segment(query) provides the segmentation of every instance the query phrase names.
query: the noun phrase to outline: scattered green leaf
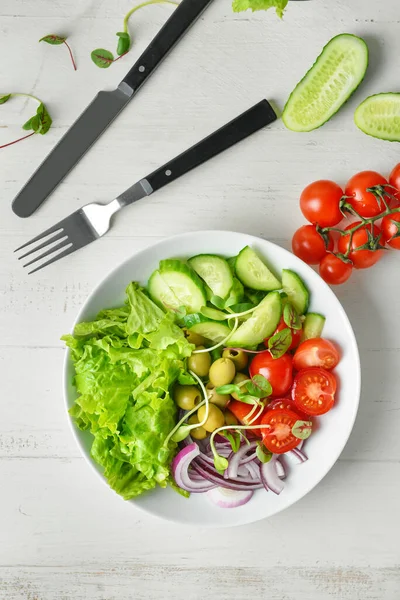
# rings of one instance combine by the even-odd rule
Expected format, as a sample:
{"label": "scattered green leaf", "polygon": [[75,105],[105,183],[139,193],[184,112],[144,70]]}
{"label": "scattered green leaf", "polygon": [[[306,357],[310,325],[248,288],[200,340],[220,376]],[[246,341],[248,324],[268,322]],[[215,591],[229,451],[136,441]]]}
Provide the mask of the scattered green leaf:
{"label": "scattered green leaf", "polygon": [[120,57],[121,56],[129,51],[131,45],[131,41],[130,36],[127,32],[117,32],[118,40],[117,49],[117,53]]}
{"label": "scattered green leaf", "polygon": [[109,68],[114,61],[114,56],[110,51],[100,48],[94,50],[91,54],[91,58],[95,65],[101,68]]}
{"label": "scattered green leaf", "polygon": [[40,39],[39,42],[43,42],[42,41],[51,45],[60,45],[64,44],[67,48],[70,56],[73,67],[76,72],[77,68],[77,67],[70,47],[66,41],[67,37],[54,34],[48,34]]}
{"label": "scattered green leaf", "polygon": [[249,394],[258,398],[264,398],[272,394],[272,387],[268,380],[261,374],[257,374],[251,379],[249,383],[246,384],[246,388]]}
{"label": "scattered green leaf", "polygon": [[221,431],[220,434],[224,437],[230,442],[231,446],[233,452],[237,452],[239,450],[241,443],[241,437],[240,432],[234,431],[231,432],[227,431]]}
{"label": "scattered green leaf", "polygon": [[302,326],[300,318],[296,310],[291,303],[287,302],[284,307],[283,314],[283,318],[285,323],[290,329],[299,330]]}
{"label": "scattered green leaf", "polygon": [[304,440],[308,438],[311,434],[312,432],[312,421],[307,421],[300,420],[296,421],[292,428],[292,432],[294,436],[300,439]]}
{"label": "scattered green leaf", "polygon": [[272,456],[272,453],[267,450],[262,442],[258,442],[256,448],[256,455],[259,460],[263,463],[267,463],[271,460]]}
{"label": "scattered green leaf", "polygon": [[227,385],[220,386],[216,388],[216,392],[217,394],[228,395],[234,393],[240,394],[240,388],[238,385],[232,384],[225,384]]}
{"label": "scattered green leaf", "polygon": [[0,105],[3,104],[4,104],[11,98],[11,94],[6,94],[4,95],[0,95]]}
{"label": "scattered green leaf", "polygon": [[36,114],[29,119],[22,127],[25,131],[33,131],[29,134],[28,135],[3,145],[0,149],[9,146],[25,139],[36,133],[43,135],[47,133],[51,126],[52,120],[44,104],[36,97],[30,94],[18,93],[9,93],[11,94],[0,95],[0,105],[5,103],[13,96],[22,96],[31,98],[39,103]]}
{"label": "scattered green leaf", "polygon": [[275,359],[279,358],[284,355],[290,346],[292,342],[292,335],[290,330],[291,329],[287,328],[280,331],[271,337],[268,341],[268,347],[270,351],[273,358]]}

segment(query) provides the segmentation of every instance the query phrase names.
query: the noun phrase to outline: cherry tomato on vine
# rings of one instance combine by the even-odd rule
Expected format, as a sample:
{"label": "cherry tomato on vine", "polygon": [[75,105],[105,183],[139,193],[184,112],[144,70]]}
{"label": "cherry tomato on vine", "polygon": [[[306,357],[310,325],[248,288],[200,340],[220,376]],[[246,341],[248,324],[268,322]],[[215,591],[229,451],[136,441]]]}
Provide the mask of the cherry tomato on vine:
{"label": "cherry tomato on vine", "polygon": [[[291,329],[290,327],[292,337],[292,341],[290,346],[289,346],[288,350],[291,350],[297,348],[300,342],[302,334],[302,328],[298,329],[299,330]],[[287,325],[282,317],[280,322],[278,326],[273,335],[274,335],[283,330],[288,328],[288,325]],[[268,347],[268,342],[269,338],[266,338],[264,341],[265,346]]]}
{"label": "cherry tomato on vine", "polygon": [[388,246],[395,249],[400,249],[400,212],[398,212],[384,217],[381,224],[383,239]]}
{"label": "cherry tomato on vine", "polygon": [[262,375],[268,380],[272,387],[273,392],[271,397],[282,397],[288,392],[292,384],[293,379],[292,370],[292,358],[288,353],[276,359],[272,357],[269,351],[265,351],[255,356],[250,365],[249,371],[251,378],[258,374]]}
{"label": "cherry tomato on vine", "polygon": [[371,192],[368,192],[367,189],[375,186],[387,186],[388,182],[386,178],[374,171],[363,171],[353,176],[348,182],[345,189],[346,202],[351,205],[358,214],[363,217],[368,218],[376,216],[386,209],[382,200]]}
{"label": "cherry tomato on vine", "polygon": [[352,264],[345,262],[333,254],[326,254],[321,261],[319,267],[319,272],[321,276],[328,284],[335,285],[343,284],[350,278],[353,268]]}
{"label": "cherry tomato on vine", "polygon": [[314,224],[318,224],[322,227],[334,226],[342,220],[343,216],[339,207],[343,192],[341,188],[335,182],[328,180],[320,180],[308,185],[303,191],[300,198],[300,207],[303,214],[308,221]]}
{"label": "cherry tomato on vine", "polygon": [[333,407],[337,383],[333,374],[325,369],[315,367],[300,371],[295,378],[292,389],[292,397],[296,406],[310,416],[316,416],[324,414]]}
{"label": "cherry tomato on vine", "polygon": [[327,234],[328,240],[328,247],[326,247],[324,239],[317,230],[315,225],[304,225],[295,232],[292,241],[292,249],[294,254],[309,265],[318,264],[326,254],[327,250],[333,250],[333,241],[330,233]]}
{"label": "cherry tomato on vine", "polygon": [[[393,194],[400,202],[400,163],[398,163],[393,169],[389,177],[389,184],[395,188],[397,189],[395,190],[391,189],[389,187],[389,193]],[[397,194],[396,191],[397,190],[398,190]]]}
{"label": "cherry tomato on vine", "polygon": [[270,410],[262,418],[262,425],[269,426],[262,428],[261,433],[264,444],[269,451],[278,454],[284,453],[294,448],[302,441],[292,433],[292,429],[297,420],[301,420],[298,414],[290,410]]}
{"label": "cherry tomato on vine", "polygon": [[[254,408],[253,405],[246,404],[246,403],[234,400],[229,403],[229,409],[240,422],[244,425],[249,425],[251,420],[252,421],[251,425],[258,425],[261,423],[263,414],[253,421],[254,417],[260,409],[258,407],[251,417],[248,418],[248,416]],[[261,430],[257,429],[249,430],[257,437],[261,437]]]}
{"label": "cherry tomato on vine", "polygon": [[[381,259],[384,251],[381,249],[376,250],[370,249],[365,249],[355,250],[359,247],[369,243],[371,231],[371,225],[368,224],[363,226],[354,233],[351,245],[351,250],[348,256],[355,268],[360,269],[371,267]],[[338,247],[340,253],[346,254],[350,241],[350,234],[340,236]],[[382,234],[380,228],[374,225],[372,229],[372,234],[375,239]],[[362,223],[358,221],[346,227],[345,231],[350,229]]]}
{"label": "cherry tomato on vine", "polygon": [[299,371],[311,367],[320,367],[329,370],[335,368],[339,362],[340,358],[339,350],[328,340],[323,338],[314,338],[306,340],[300,344],[294,356],[293,363],[294,368]]}

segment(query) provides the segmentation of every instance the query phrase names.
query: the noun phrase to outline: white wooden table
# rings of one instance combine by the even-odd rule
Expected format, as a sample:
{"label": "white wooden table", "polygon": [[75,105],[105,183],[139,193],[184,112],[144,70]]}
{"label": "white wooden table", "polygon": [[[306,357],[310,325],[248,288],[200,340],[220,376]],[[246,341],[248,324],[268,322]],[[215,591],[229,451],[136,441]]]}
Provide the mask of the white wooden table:
{"label": "white wooden table", "polygon": [[[51,131],[0,151],[0,333],[0,600],[87,600],[242,598],[278,600],[398,600],[400,593],[399,506],[400,480],[399,401],[400,316],[399,257],[394,251],[370,272],[359,272],[337,292],[355,328],[362,360],[363,390],[359,414],[352,436],[337,465],[314,491],[287,511],[263,522],[233,530],[189,529],[157,521],[120,500],[99,481],[82,458],[69,430],[61,389],[63,349],[59,336],[67,331],[92,287],[126,256],[173,233],[222,228],[260,235],[288,248],[293,231],[303,222],[298,206],[299,193],[310,180],[329,177],[343,183],[356,171],[369,168],[387,173],[399,159],[399,146],[371,139],[357,131],[351,120],[356,104],[371,93],[398,89],[400,44],[398,0],[314,0],[290,4],[283,23],[272,12],[234,15],[229,0],[217,0],[123,113],[38,212],[25,221],[11,213],[10,202],[26,180],[98,90],[115,86],[170,13],[168,6],[153,6],[137,13],[131,22],[135,46],[130,55],[104,72],[90,63],[89,52],[98,46],[114,49],[114,33],[122,28],[122,17],[132,4],[126,0],[0,0],[0,92],[21,91],[37,95],[47,104],[55,122]],[[344,31],[363,35],[371,48],[371,64],[365,83],[342,112],[322,129],[309,134],[292,134],[279,122],[121,215],[110,234],[93,246],[29,278],[12,253],[15,248],[89,200],[106,201],[139,178],[265,96],[281,104],[329,38]],[[21,136],[21,124],[35,111],[34,103],[18,99],[0,107],[0,144]],[[65,49],[36,43],[47,33],[68,34],[79,67],[76,73],[71,69]]]}

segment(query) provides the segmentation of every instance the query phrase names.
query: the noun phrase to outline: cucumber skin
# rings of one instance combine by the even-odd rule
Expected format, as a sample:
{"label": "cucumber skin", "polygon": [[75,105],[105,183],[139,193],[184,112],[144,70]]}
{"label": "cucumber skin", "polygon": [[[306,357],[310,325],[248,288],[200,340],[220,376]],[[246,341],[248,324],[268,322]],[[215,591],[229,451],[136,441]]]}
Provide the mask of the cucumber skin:
{"label": "cucumber skin", "polygon": [[[245,246],[239,253],[236,260],[235,267],[236,275],[243,285],[248,288],[253,290],[269,292],[281,289],[281,283],[276,276],[269,267],[255,251],[249,246]],[[268,286],[268,288],[263,287],[262,289],[256,288],[250,286],[246,276],[240,275],[239,271],[241,272],[242,270],[240,266],[244,253],[249,253],[254,254],[270,275],[272,281],[272,285],[275,287]],[[237,268],[239,263],[239,269]],[[246,258],[243,259],[246,260]]]}
{"label": "cucumber skin", "polygon": [[205,259],[209,258],[216,259],[222,263],[223,267],[227,266],[226,267],[226,274],[231,280],[231,284],[230,288],[227,293],[220,297],[226,298],[229,294],[233,284],[233,276],[229,265],[226,259],[222,257],[217,255],[207,254],[200,254],[190,258],[188,261],[188,265],[195,271],[202,281],[204,281],[207,288],[211,289],[211,295],[215,294],[208,283],[201,275],[197,270],[195,266],[197,259]]}
{"label": "cucumber skin", "polygon": [[[178,259],[168,259],[160,261],[159,270],[161,277],[165,273],[177,272],[181,273],[185,275],[192,280],[193,284],[198,288],[199,294],[202,294],[203,298],[204,305],[206,305],[207,300],[206,295],[206,289],[202,281],[195,271],[186,263]],[[197,310],[194,312],[198,312]]]}
{"label": "cucumber skin", "polygon": [[[189,330],[199,334],[205,337],[213,342],[217,343],[221,341],[228,336],[231,331],[228,326],[218,322],[207,320],[206,321],[199,323],[193,325]],[[221,337],[219,336],[211,338],[204,335],[204,330],[208,326],[215,326],[215,328],[221,330]],[[222,335],[223,328],[227,331]]]}
{"label": "cucumber skin", "polygon": [[[232,336],[229,341],[229,344],[236,347],[251,348],[258,345],[260,343],[267,337],[273,334],[282,316],[282,303],[279,292],[273,291],[264,298],[262,302],[266,300],[266,298],[272,295],[276,295],[279,300],[279,311],[276,316],[275,320],[268,331],[257,341],[253,340],[247,343],[237,339],[236,335],[240,334],[240,329],[248,323],[246,320],[237,330]],[[255,314],[258,308],[253,313],[250,318]]]}
{"label": "cucumber skin", "polygon": [[[354,121],[357,127],[365,134],[375,139],[379,139],[383,141],[396,142],[400,142],[400,129],[399,132],[398,139],[392,139],[387,137],[374,135],[375,134],[370,133],[364,129],[362,127],[357,121],[357,113],[363,106],[366,103],[371,99],[382,96],[387,96],[392,95],[400,97],[400,93],[394,92],[385,92],[383,93],[375,94],[368,97],[356,108],[354,116]],[[400,106],[400,101],[399,104]]]}
{"label": "cucumber skin", "polygon": [[[152,273],[149,279],[147,287],[150,296],[153,301],[160,307],[164,310],[168,310],[172,308],[179,308],[180,304],[178,299],[172,290],[170,290],[171,295],[176,299],[175,305],[168,306],[164,304],[159,296],[155,293],[153,293],[153,284],[155,277],[159,277],[162,279],[161,273],[157,270]],[[164,284],[168,289],[169,287],[164,281]]]}
{"label": "cucumber skin", "polygon": [[[282,279],[284,282],[284,274],[287,273],[296,280],[297,280],[301,288],[304,288],[305,295],[306,299],[303,310],[299,310],[297,306],[295,306],[292,299],[289,294],[287,294],[289,300],[301,316],[306,313],[309,307],[310,301],[310,293],[307,287],[301,278],[296,272],[289,269],[283,269],[282,274]],[[283,286],[283,292],[285,289]]]}
{"label": "cucumber skin", "polygon": [[[369,64],[369,51],[368,46],[364,39],[353,34],[344,33],[346,34],[339,34],[327,42],[309,70],[306,73],[303,77],[296,85],[285,104],[282,114],[282,121],[289,130],[299,133],[303,133],[316,130],[324,125],[337,114],[348,101],[364,80]],[[366,49],[366,64],[363,76],[358,84],[350,93],[344,101],[335,112],[330,115],[326,120],[319,125],[310,129],[296,130],[291,129],[285,120],[285,112],[291,100],[300,84],[304,82],[304,81],[322,56],[328,45],[336,39],[343,36],[351,36],[362,41]]]}
{"label": "cucumber skin", "polygon": [[[302,336],[301,341],[304,341],[308,339],[314,339],[321,336],[326,320],[324,316],[318,313],[307,313],[305,321],[303,327],[303,332]],[[317,335],[313,334],[314,335],[308,335],[307,330],[311,329],[315,334],[315,321],[317,321],[319,325],[318,328]]]}

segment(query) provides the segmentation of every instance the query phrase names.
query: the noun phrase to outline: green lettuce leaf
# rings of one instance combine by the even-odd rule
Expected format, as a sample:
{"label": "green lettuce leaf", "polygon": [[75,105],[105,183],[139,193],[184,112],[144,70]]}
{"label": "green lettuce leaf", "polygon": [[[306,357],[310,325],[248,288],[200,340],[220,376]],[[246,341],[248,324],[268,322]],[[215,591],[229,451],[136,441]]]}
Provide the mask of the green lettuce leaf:
{"label": "green lettuce leaf", "polygon": [[288,0],[233,0],[233,11],[236,12],[247,11],[245,10],[251,9],[252,11],[267,10],[271,8],[275,8],[277,14],[281,19],[285,9],[288,3]]}

